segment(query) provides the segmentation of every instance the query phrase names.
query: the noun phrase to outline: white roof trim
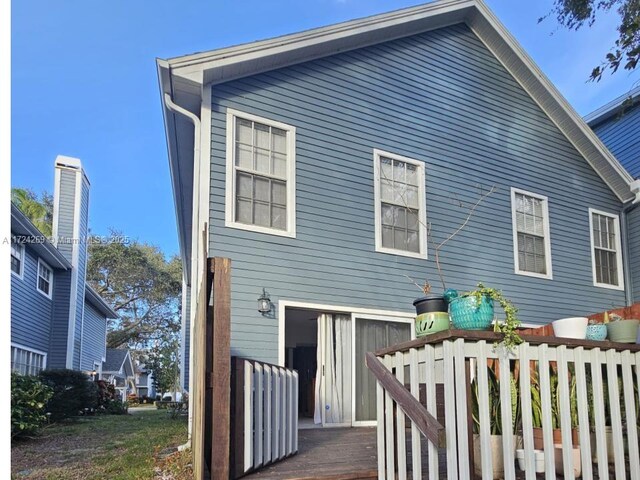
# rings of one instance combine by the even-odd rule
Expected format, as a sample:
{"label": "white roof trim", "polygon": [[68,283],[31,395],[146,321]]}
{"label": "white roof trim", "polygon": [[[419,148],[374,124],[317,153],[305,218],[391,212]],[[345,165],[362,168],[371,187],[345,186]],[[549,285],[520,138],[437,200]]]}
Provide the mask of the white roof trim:
{"label": "white roof trim", "polygon": [[634,104],[637,104],[638,98],[640,95],[640,85],[600,107],[584,117],[585,122],[592,126],[593,126],[612,116],[617,113],[626,101],[631,98]]}

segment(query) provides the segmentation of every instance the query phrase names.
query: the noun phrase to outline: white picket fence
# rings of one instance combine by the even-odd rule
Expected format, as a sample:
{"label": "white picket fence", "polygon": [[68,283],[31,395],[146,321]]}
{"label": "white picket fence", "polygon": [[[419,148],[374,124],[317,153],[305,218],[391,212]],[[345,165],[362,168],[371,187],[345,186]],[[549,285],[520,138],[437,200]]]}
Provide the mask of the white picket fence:
{"label": "white picket fence", "polygon": [[[283,459],[298,451],[298,398],[299,392],[298,373],[294,370],[247,359],[235,358],[234,370],[242,374],[235,376],[242,384],[242,398],[235,398],[243,410],[240,423],[232,424],[232,428],[242,428],[239,436],[243,441],[236,442],[236,477],[258,468]],[[242,453],[237,450],[242,448]]]}
{"label": "white picket fence", "polygon": [[[378,470],[380,479],[441,478],[446,468],[446,479],[474,479],[473,451],[469,416],[472,406],[470,380],[476,379],[478,391],[479,446],[482,479],[494,479],[493,461],[497,457],[491,448],[489,401],[490,392],[487,365],[499,364],[500,418],[503,426],[512,426],[511,377],[518,378],[521,421],[515,432],[510,428],[503,428],[501,444],[504,472],[495,478],[516,479],[515,443],[525,451],[525,479],[536,479],[535,469],[531,385],[532,374],[536,377],[541,397],[541,414],[544,448],[544,475],[546,479],[556,479],[558,474],[569,480],[576,478],[574,466],[584,479],[607,478],[640,480],[640,459],[637,412],[640,387],[640,353],[637,346],[584,341],[581,345],[564,345],[562,340],[545,337],[525,337],[526,341],[507,354],[503,348],[496,349],[490,332],[463,332],[450,331],[383,350],[377,354],[389,371],[418,399],[421,384],[426,392],[425,406],[429,415],[436,416],[436,383],[444,384],[446,451],[441,451],[431,442],[427,440],[427,451],[423,453],[418,428],[412,422],[409,442],[405,426],[405,412],[379,381],[377,401],[378,417]],[[550,366],[557,372],[557,397],[562,438],[561,447],[554,445],[552,433],[552,416]],[[579,465],[574,465],[570,398],[576,398],[579,427]],[[608,452],[605,419],[605,403],[610,419],[613,452]],[[570,376],[575,376],[575,396],[570,395]],[[590,424],[590,411],[595,424]],[[604,367],[606,379],[601,375]]]}

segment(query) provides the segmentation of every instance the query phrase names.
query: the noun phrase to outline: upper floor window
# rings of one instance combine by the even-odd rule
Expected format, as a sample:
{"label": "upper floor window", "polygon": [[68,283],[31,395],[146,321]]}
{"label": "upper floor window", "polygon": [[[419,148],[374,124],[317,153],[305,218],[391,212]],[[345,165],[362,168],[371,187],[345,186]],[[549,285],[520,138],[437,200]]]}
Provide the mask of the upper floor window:
{"label": "upper floor window", "polygon": [[427,258],[426,239],[425,175],[423,162],[384,152],[374,149],[375,241],[376,251],[419,258]]}
{"label": "upper floor window", "polygon": [[44,353],[21,347],[15,345],[11,345],[11,370],[19,373],[23,375],[36,375],[46,367],[46,356]]}
{"label": "upper floor window", "polygon": [[618,289],[622,290],[624,286],[621,247],[619,216],[599,211],[589,208],[591,237],[592,262],[593,280],[595,286]]}
{"label": "upper floor window", "polygon": [[226,190],[226,225],[231,227],[285,236],[295,237],[295,128],[291,126],[231,109],[227,109],[227,167]]}
{"label": "upper floor window", "polygon": [[24,254],[24,246],[20,244],[15,243],[11,243],[11,272],[22,279],[23,275],[24,261],[25,252]]}
{"label": "upper floor window", "polygon": [[37,290],[46,296],[52,299],[52,293],[53,273],[51,268],[45,263],[40,259],[38,261],[37,288]]}
{"label": "upper floor window", "polygon": [[548,205],[547,197],[512,188],[511,195],[514,253],[515,273],[543,278],[552,279],[552,273]]}

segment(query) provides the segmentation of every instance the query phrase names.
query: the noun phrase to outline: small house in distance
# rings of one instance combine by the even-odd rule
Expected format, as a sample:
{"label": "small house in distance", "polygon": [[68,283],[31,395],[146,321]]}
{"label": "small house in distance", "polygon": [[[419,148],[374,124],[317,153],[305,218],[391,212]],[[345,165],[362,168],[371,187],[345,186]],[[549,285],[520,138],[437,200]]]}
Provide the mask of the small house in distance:
{"label": "small house in distance", "polygon": [[[481,0],[440,1],[275,38],[157,61],[184,273],[184,382],[187,386],[190,369],[189,345],[198,287],[204,278],[203,255],[231,258],[231,354],[299,370],[302,420],[323,425],[370,425],[375,422],[375,381],[365,367],[364,354],[413,337],[413,300],[420,294],[406,276],[421,282],[427,279],[440,291],[432,244],[444,241],[464,220],[468,211],[458,204],[473,204],[482,192],[496,186],[464,229],[439,255],[447,286],[466,291],[480,282],[499,289],[520,308],[521,319],[528,325],[546,324],[555,319],[599,312],[632,299],[623,252],[627,242],[619,216],[625,205],[637,198],[640,187]],[[608,228],[606,248],[594,242],[593,220]],[[271,308],[258,312],[257,298],[267,299]]]}
{"label": "small house in distance", "polygon": [[90,183],[79,159],[59,155],[55,162],[55,177],[52,238],[45,237],[15,204],[11,203],[11,370],[19,373],[34,375],[46,368],[65,368],[100,374],[105,360],[107,319],[117,318],[117,314],[86,282],[89,198]]}
{"label": "small house in distance", "polygon": [[129,394],[136,394],[135,371],[134,365],[130,353],[128,349],[123,349],[107,348],[105,360],[102,366],[102,378],[107,382],[113,385],[120,396],[122,401],[126,401]]}

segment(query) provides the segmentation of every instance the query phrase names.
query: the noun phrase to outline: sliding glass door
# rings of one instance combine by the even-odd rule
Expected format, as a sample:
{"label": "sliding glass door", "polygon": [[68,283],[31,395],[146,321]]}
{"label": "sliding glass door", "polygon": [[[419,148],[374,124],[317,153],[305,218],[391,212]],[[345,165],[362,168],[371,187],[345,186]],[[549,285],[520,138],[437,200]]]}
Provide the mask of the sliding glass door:
{"label": "sliding glass door", "polygon": [[355,422],[361,425],[370,424],[376,420],[376,379],[369,371],[365,363],[365,354],[392,345],[411,339],[411,323],[406,320],[395,321],[380,317],[358,316],[354,315],[355,325],[354,331],[355,347],[354,357],[355,373],[354,403],[355,407]]}

